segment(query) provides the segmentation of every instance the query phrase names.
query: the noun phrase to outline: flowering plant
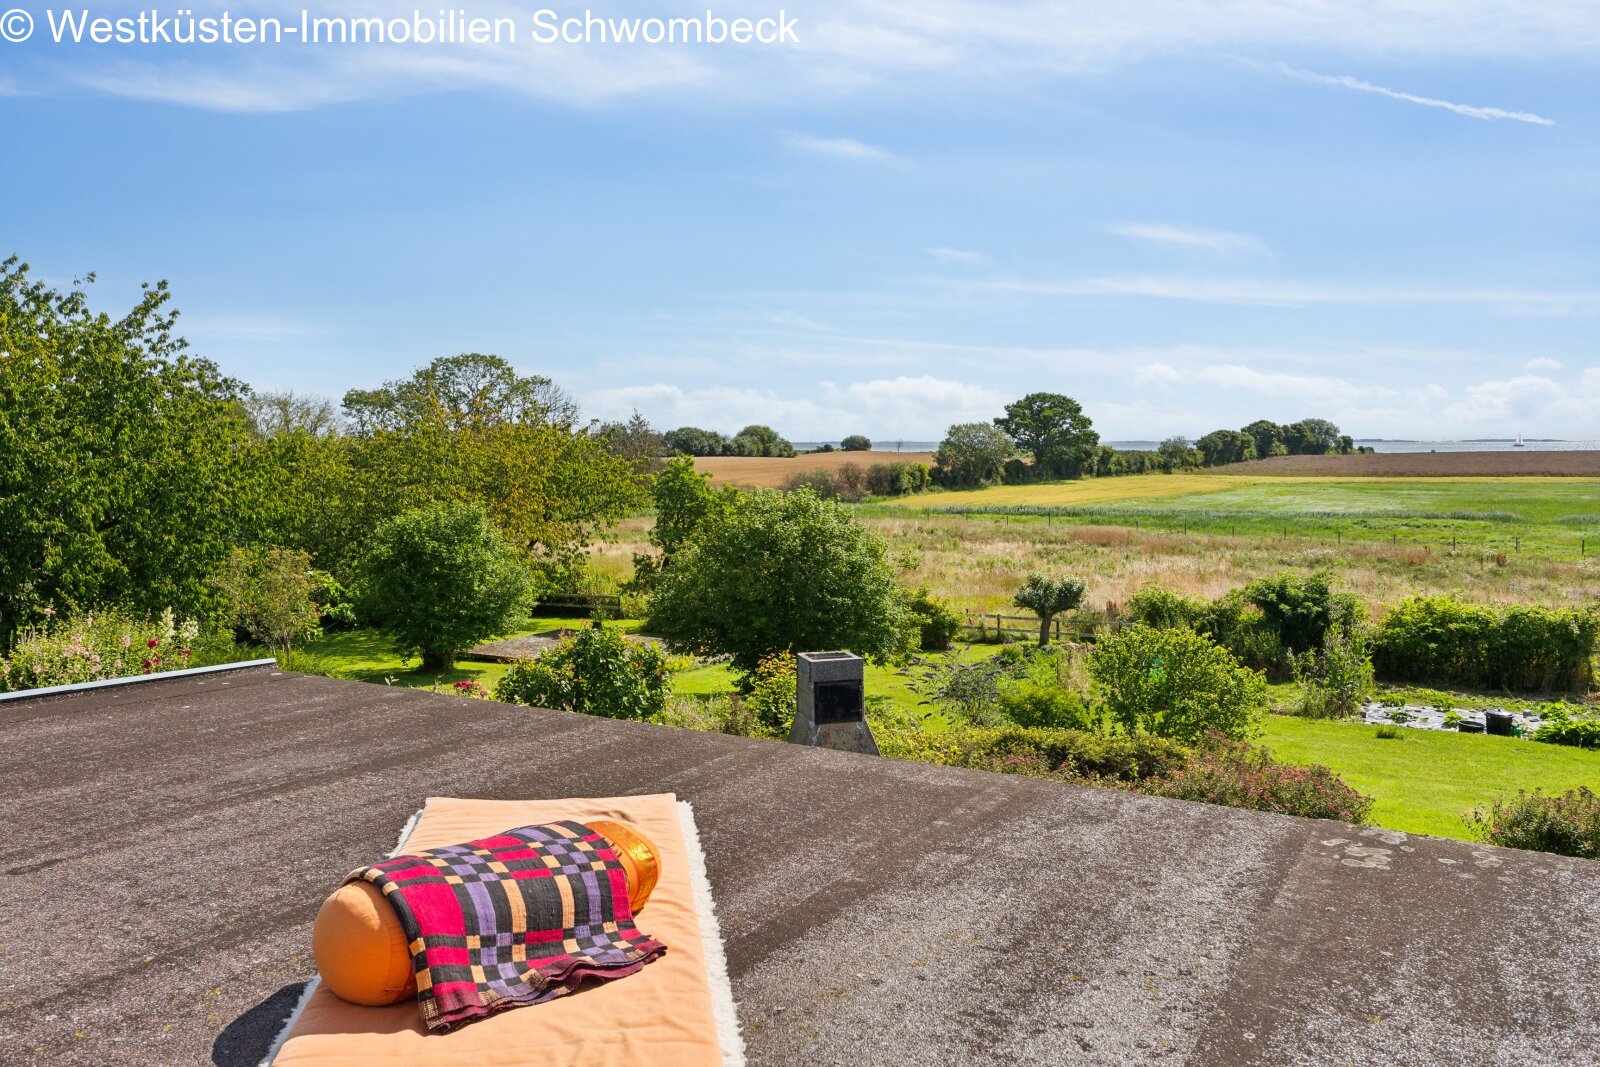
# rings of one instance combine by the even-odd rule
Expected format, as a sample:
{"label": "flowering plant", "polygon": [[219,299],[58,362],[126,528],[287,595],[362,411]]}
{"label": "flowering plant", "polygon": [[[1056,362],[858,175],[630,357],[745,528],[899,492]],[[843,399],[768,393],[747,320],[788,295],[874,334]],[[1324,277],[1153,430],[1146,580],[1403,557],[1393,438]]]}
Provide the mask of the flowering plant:
{"label": "flowering plant", "polygon": [[95,681],[166,671],[188,666],[200,626],[192,619],[179,622],[169,608],[156,621],[137,619],[111,612],[58,621],[48,612],[45,625],[24,629],[10,657],[0,660],[0,692]]}

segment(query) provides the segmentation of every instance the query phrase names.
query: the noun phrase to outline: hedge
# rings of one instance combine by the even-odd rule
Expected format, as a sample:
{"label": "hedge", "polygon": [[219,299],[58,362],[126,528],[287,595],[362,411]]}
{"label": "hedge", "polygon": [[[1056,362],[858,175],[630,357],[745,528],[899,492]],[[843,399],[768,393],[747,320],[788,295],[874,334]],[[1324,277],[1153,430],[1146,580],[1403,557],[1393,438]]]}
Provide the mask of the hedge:
{"label": "hedge", "polygon": [[1539,607],[1506,607],[1467,603],[1448,596],[1420,596],[1403,600],[1379,625],[1372,656],[1378,675],[1386,680],[1520,691],[1585,690],[1594,679],[1594,654],[1600,638],[1600,613],[1593,609],[1551,609]]}

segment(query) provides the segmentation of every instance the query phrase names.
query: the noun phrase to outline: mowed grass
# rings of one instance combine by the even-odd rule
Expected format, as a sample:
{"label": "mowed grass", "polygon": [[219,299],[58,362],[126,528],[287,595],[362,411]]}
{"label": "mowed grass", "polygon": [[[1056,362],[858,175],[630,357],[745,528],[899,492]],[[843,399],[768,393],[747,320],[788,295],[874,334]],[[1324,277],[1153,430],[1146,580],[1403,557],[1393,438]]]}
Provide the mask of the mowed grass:
{"label": "mowed grass", "polygon": [[1402,728],[1400,739],[1380,739],[1372,725],[1311,720],[1274,715],[1265,717],[1259,742],[1282,762],[1327,765],[1354,788],[1375,798],[1371,821],[1380,826],[1400,831],[1471,840],[1465,814],[1501,795],[1513,796],[1520,789],[1558,793],[1581,786],[1600,790],[1600,753],[1518,739]]}
{"label": "mowed grass", "polygon": [[1096,524],[1192,534],[1341,542],[1382,541],[1437,550],[1469,548],[1492,553],[1532,552],[1581,558],[1592,550],[1600,554],[1600,480],[1572,478],[1253,478],[1212,475],[1150,475],[1123,478],[995,488],[896,500],[881,507],[880,515],[918,506],[930,514],[1002,515],[1023,522]]}

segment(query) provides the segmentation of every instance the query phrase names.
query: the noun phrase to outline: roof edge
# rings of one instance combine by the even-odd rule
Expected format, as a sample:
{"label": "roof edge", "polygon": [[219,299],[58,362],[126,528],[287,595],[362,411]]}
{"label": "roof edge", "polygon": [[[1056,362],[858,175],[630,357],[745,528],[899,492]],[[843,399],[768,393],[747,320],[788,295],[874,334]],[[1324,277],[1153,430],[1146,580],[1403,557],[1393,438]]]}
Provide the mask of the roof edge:
{"label": "roof edge", "polygon": [[0,694],[0,704],[75,694],[142,683],[211,674],[237,671],[270,666],[275,668],[279,665],[273,657],[253,660],[191,668],[111,679],[22,690]]}

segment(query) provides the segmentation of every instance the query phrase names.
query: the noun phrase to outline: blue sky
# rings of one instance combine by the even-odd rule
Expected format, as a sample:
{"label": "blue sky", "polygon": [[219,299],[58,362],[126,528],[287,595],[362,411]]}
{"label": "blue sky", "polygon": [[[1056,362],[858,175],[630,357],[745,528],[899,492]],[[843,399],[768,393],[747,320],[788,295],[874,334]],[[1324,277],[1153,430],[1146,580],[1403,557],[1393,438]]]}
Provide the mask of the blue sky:
{"label": "blue sky", "polygon": [[[936,438],[949,422],[994,417],[1006,401],[1041,388],[1077,396],[1108,439],[1194,435],[1260,418],[1331,417],[1356,436],[1449,437],[1507,435],[1600,437],[1600,7],[1591,3],[1262,3],[731,3],[717,13],[795,17],[798,46],[502,45],[498,47],[59,45],[49,41],[47,4],[16,0],[36,21],[27,44],[0,44],[0,115],[11,150],[0,181],[0,247],[60,284],[94,270],[101,307],[125,307],[143,280],[170,279],[193,347],[253,385],[339,395],[458,351],[494,352],[565,385],[593,416],[622,417],[636,407],[661,426],[771,423],[793,438]],[[600,15],[697,15],[705,4],[593,5]],[[465,10],[530,22],[539,5],[498,1]],[[311,11],[327,17],[400,7],[335,0]],[[299,16],[266,1],[249,11]]]}

